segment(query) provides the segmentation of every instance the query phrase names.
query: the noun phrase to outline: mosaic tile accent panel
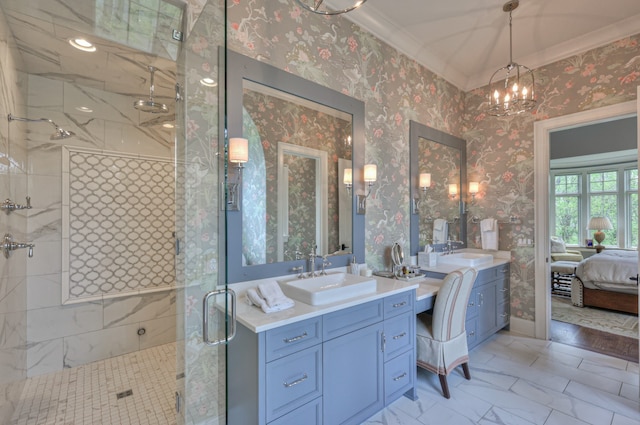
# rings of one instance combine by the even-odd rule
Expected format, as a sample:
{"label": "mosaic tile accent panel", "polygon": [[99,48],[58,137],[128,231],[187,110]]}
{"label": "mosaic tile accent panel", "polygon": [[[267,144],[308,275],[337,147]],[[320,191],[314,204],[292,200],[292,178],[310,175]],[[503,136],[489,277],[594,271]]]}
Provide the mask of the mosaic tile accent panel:
{"label": "mosaic tile accent panel", "polygon": [[68,148],[64,157],[68,170],[68,184],[63,184],[63,199],[68,201],[66,211],[62,214],[68,217],[68,238],[63,237],[68,243],[68,249],[63,249],[63,271],[68,263],[68,275],[67,290],[63,292],[63,302],[85,301],[175,287],[174,254],[174,164],[165,159],[74,149]]}

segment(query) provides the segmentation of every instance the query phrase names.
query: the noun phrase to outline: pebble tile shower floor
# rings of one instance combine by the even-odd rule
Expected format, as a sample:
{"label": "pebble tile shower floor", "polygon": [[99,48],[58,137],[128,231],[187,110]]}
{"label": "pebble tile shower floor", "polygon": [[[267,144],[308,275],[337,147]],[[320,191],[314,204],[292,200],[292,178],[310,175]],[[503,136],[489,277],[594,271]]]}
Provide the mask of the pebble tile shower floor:
{"label": "pebble tile shower floor", "polygon": [[[176,367],[176,346],[174,342],[160,346],[69,369],[54,373],[30,378],[26,381],[21,400],[17,407],[11,425],[69,425],[92,424],[171,425],[176,423],[175,406]],[[118,398],[118,394],[125,393],[130,389],[132,394]]]}

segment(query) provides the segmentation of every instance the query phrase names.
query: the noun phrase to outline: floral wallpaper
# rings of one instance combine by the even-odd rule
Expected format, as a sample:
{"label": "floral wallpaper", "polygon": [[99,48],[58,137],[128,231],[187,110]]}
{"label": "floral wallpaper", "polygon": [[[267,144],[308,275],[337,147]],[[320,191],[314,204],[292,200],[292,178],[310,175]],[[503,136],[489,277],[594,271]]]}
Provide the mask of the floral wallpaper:
{"label": "floral wallpaper", "polygon": [[236,0],[228,2],[228,47],[232,50],[261,60],[302,77],[346,94],[365,102],[365,163],[375,163],[378,167],[378,179],[367,202],[365,233],[365,260],[374,269],[385,269],[385,252],[396,240],[404,246],[407,259],[409,254],[409,121],[414,120],[454,135],[461,137],[463,127],[464,93],[448,82],[342,17],[324,17],[304,12],[291,0],[264,1],[260,0]]}
{"label": "floral wallpaper", "polygon": [[[535,70],[538,105],[531,113],[510,117],[496,118],[485,115],[482,111],[485,100],[486,86],[467,94],[465,126],[463,138],[467,140],[467,164],[469,181],[480,181],[480,192],[472,212],[482,218],[492,216],[504,219],[511,215],[519,216],[521,222],[517,224],[500,224],[500,248],[512,251],[511,285],[511,315],[527,320],[534,320],[534,250],[532,246],[517,246],[518,239],[533,239],[535,227],[534,216],[534,170],[533,123],[537,121],[628,101],[636,99],[636,88],[640,82],[640,35],[634,35],[609,44],[550,64]],[[479,225],[468,224],[468,239],[470,246],[479,246]]]}
{"label": "floral wallpaper", "polygon": [[[243,223],[250,223],[250,226],[243,226],[243,252],[246,264],[264,264],[278,261],[277,248],[278,190],[278,146],[280,142],[326,151],[328,155],[328,223],[324,224],[328,235],[327,246],[322,254],[336,251],[338,247],[338,193],[339,187],[338,158],[351,159],[351,147],[347,138],[351,133],[351,123],[335,116],[257,91],[245,90],[243,101],[245,113],[243,120],[243,133],[249,140],[250,160],[245,166],[243,185]],[[297,252],[307,255],[316,241],[315,225],[311,226],[307,223],[316,223],[315,212],[315,161],[287,155],[289,168],[289,239],[284,248],[286,260],[294,260]],[[266,227],[261,223],[266,222]]]}
{"label": "floral wallpaper", "polygon": [[[534,297],[533,246],[517,247],[518,239],[533,239],[535,225],[533,215],[533,121],[635,99],[640,71],[639,36],[633,36],[551,64],[536,70],[538,106],[532,113],[516,117],[490,118],[482,112],[486,87],[466,93],[342,17],[321,17],[304,12],[291,0],[233,0],[228,3],[228,48],[256,58],[320,84],[331,87],[365,102],[365,126],[366,133],[365,162],[378,164],[378,180],[367,203],[365,238],[367,263],[374,269],[384,268],[384,251],[396,241],[402,243],[408,256],[409,224],[409,120],[414,120],[467,140],[467,181],[480,181],[480,193],[470,215],[503,219],[516,214],[519,224],[500,224],[500,249],[512,251],[511,299],[512,315],[527,320],[534,320]],[[468,240],[470,247],[480,246],[477,224],[468,223]]]}

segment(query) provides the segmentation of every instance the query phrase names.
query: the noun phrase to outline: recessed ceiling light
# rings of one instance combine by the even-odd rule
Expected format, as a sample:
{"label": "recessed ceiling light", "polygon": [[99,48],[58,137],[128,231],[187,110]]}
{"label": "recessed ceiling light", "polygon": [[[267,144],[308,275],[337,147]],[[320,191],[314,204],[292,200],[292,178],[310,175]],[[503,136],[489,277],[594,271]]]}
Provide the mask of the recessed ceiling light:
{"label": "recessed ceiling light", "polygon": [[201,79],[200,82],[203,85],[209,87],[215,87],[217,86],[217,82],[214,79],[206,77],[206,78]]}
{"label": "recessed ceiling light", "polygon": [[174,124],[170,123],[165,123],[161,125],[163,126],[162,127],[170,129],[174,128]]}
{"label": "recessed ceiling light", "polygon": [[87,52],[94,52],[96,51],[96,47],[90,42],[83,38],[72,38],[74,39],[69,39],[69,44],[77,49]]}
{"label": "recessed ceiling light", "polygon": [[79,106],[79,107],[74,108],[80,112],[89,113],[93,112],[93,110],[87,107],[83,106]]}

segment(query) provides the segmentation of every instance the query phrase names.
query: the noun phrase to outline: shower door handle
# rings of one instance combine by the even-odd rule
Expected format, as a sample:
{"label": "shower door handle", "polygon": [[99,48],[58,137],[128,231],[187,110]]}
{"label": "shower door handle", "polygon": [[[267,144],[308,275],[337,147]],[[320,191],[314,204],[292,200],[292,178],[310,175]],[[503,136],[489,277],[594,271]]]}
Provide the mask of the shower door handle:
{"label": "shower door handle", "polygon": [[[236,331],[236,293],[231,289],[227,288],[208,292],[203,299],[203,318],[202,322],[203,328],[203,342],[209,346],[214,346],[223,343],[227,343],[235,337]],[[224,321],[229,324],[229,334],[223,338],[212,340],[209,339],[209,300],[213,297],[220,295],[225,295],[229,294],[231,298],[231,318],[230,322]],[[225,310],[225,316],[229,315]]]}

